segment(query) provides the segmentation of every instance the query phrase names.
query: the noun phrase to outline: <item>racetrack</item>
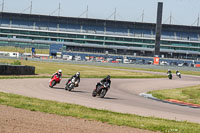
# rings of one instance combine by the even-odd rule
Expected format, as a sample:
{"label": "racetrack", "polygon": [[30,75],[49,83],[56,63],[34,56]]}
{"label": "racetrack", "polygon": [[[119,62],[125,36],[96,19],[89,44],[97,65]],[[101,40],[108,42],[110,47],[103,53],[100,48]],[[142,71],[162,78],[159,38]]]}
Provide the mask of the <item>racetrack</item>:
{"label": "racetrack", "polygon": [[73,103],[95,108],[102,109],[111,110],[117,112],[129,113],[134,114],[145,116],[152,116],[176,120],[185,120],[200,123],[200,109],[191,108],[183,106],[179,106],[152,100],[139,96],[139,93],[147,92],[148,91],[158,89],[162,89],[175,88],[196,85],[200,84],[200,77],[183,75],[183,78],[180,79],[174,76],[174,80],[164,79],[112,79],[111,88],[108,92],[104,99],[92,97],[92,92],[97,82],[101,79],[81,79],[80,86],[72,92],[65,91],[64,89],[67,79],[63,79],[59,85],[57,85],[53,88],[48,88],[48,83],[49,79],[8,79],[0,80],[0,91],[18,94],[26,96],[58,101],[62,102]]}

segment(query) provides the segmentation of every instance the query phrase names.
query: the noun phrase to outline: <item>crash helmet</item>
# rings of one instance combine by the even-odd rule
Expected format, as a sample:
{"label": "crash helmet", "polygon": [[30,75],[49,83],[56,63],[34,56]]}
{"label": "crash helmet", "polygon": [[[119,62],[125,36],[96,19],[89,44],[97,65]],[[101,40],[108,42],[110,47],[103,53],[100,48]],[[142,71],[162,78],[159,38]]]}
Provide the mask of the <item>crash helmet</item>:
{"label": "crash helmet", "polygon": [[80,76],[80,72],[77,72],[76,75],[77,77]]}
{"label": "crash helmet", "polygon": [[107,78],[109,81],[110,79],[110,75],[107,75],[106,79]]}
{"label": "crash helmet", "polygon": [[59,68],[58,73],[60,73],[61,75],[62,71],[61,68],[60,70]]}

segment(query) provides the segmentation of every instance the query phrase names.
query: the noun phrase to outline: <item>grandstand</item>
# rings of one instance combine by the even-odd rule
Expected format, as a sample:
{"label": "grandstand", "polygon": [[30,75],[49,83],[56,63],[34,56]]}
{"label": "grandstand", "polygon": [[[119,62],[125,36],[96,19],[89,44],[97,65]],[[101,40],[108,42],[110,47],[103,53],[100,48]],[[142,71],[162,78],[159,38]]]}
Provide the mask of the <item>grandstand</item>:
{"label": "grandstand", "polygon": [[[78,52],[105,53],[121,55],[144,56],[153,56],[155,41],[155,31],[156,23],[147,23],[133,22],[123,21],[109,20],[86,18],[65,17],[31,14],[12,13],[6,12],[0,12],[0,46],[11,46],[23,48],[29,48],[34,47],[40,49],[49,49],[51,44],[63,44],[64,51]],[[192,26],[162,24],[162,31],[160,48],[160,52],[162,57],[171,58],[185,58],[196,59],[200,57],[200,27]]]}

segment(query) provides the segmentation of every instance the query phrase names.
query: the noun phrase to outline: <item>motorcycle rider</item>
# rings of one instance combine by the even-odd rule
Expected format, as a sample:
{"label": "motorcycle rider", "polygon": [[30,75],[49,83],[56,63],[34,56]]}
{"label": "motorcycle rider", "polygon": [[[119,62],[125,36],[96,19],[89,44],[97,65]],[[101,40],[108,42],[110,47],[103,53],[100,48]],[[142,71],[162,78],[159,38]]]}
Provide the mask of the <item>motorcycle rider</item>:
{"label": "motorcycle rider", "polygon": [[60,69],[52,75],[51,80],[56,74],[58,77],[58,78],[62,79],[62,70]]}
{"label": "motorcycle rider", "polygon": [[170,69],[168,69],[168,73],[167,71],[168,77],[170,79],[172,79],[172,73]]}
{"label": "motorcycle rider", "polygon": [[172,74],[171,70],[169,68],[167,74]]}
{"label": "motorcycle rider", "polygon": [[102,84],[102,85],[106,83],[109,83],[109,86],[108,87],[109,89],[111,84],[110,75],[108,75],[103,79],[96,85],[96,89],[97,89],[98,84]]}
{"label": "motorcycle rider", "polygon": [[180,73],[177,69],[176,71],[176,75],[180,74]]}
{"label": "motorcycle rider", "polygon": [[80,72],[76,72],[76,74],[71,77],[68,81],[67,84],[74,78],[75,78],[75,87],[78,87],[80,80]]}
{"label": "motorcycle rider", "polygon": [[176,72],[176,77],[177,75],[180,79],[181,78],[181,74],[177,69]]}

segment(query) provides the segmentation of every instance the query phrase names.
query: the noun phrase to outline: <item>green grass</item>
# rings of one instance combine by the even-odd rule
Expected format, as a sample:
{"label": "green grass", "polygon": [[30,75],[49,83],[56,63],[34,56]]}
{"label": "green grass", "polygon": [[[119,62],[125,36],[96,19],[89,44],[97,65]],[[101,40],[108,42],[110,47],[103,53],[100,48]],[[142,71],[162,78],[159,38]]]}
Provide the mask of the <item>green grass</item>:
{"label": "green grass", "polygon": [[[31,76],[25,76],[27,75],[23,76],[11,75],[13,76],[0,76],[0,79],[19,79],[32,78],[51,78],[48,76],[44,76],[40,75],[42,76],[37,75]],[[67,77],[62,77],[65,78],[69,78]]]}
{"label": "green grass", "polygon": [[[0,46],[0,51],[12,52],[27,53],[31,53],[31,48],[22,48],[11,46]],[[39,54],[49,54],[49,49],[35,49],[36,53]]]}
{"label": "green grass", "polygon": [[200,104],[200,85],[195,86],[182,88],[171,89],[161,90],[151,91],[147,93],[151,93],[153,96],[163,100],[170,99],[174,99],[190,103],[196,104]]}
{"label": "green grass", "polygon": [[[58,69],[62,69],[63,71],[63,76],[68,77],[74,74],[78,71],[81,73],[81,77],[84,78],[102,78],[106,76],[107,75],[111,75],[111,78],[163,78],[167,76],[165,76],[156,74],[152,74],[139,72],[133,72],[129,71],[119,70],[106,69],[106,68],[89,65],[83,65],[75,64],[63,63],[47,62],[33,61],[27,60],[29,61],[21,60],[20,61],[22,65],[36,66],[36,74],[42,75],[49,76],[56,72]],[[11,63],[15,60],[9,59],[0,59],[0,63]]]}
{"label": "green grass", "polygon": [[21,62],[18,60],[17,60],[12,63],[10,64],[13,65],[21,65]]}
{"label": "green grass", "polygon": [[0,104],[29,110],[34,111],[38,111],[46,113],[55,114],[63,116],[70,116],[78,118],[83,118],[89,120],[94,120],[120,126],[126,126],[143,129],[155,131],[158,131],[170,133],[199,133],[200,129],[200,124],[187,122],[186,121],[182,122],[177,121],[173,120],[169,120],[152,117],[146,117],[129,114],[125,114],[113,112],[105,110],[100,110],[92,108],[90,108],[78,105],[63,103],[54,101],[44,100],[22,96],[19,95],[0,92]]}
{"label": "green grass", "polygon": [[[167,70],[158,69],[154,69],[150,68],[152,69],[148,68],[138,68],[124,67],[120,67],[110,66],[108,67],[110,68],[126,69],[131,70],[138,70],[145,71],[158,72],[167,73]],[[200,72],[198,71],[186,71],[182,70],[181,73],[182,74],[191,75],[200,76]],[[172,70],[171,69],[172,73],[176,73],[176,70]],[[100,67],[107,67],[109,66],[99,66]]]}

